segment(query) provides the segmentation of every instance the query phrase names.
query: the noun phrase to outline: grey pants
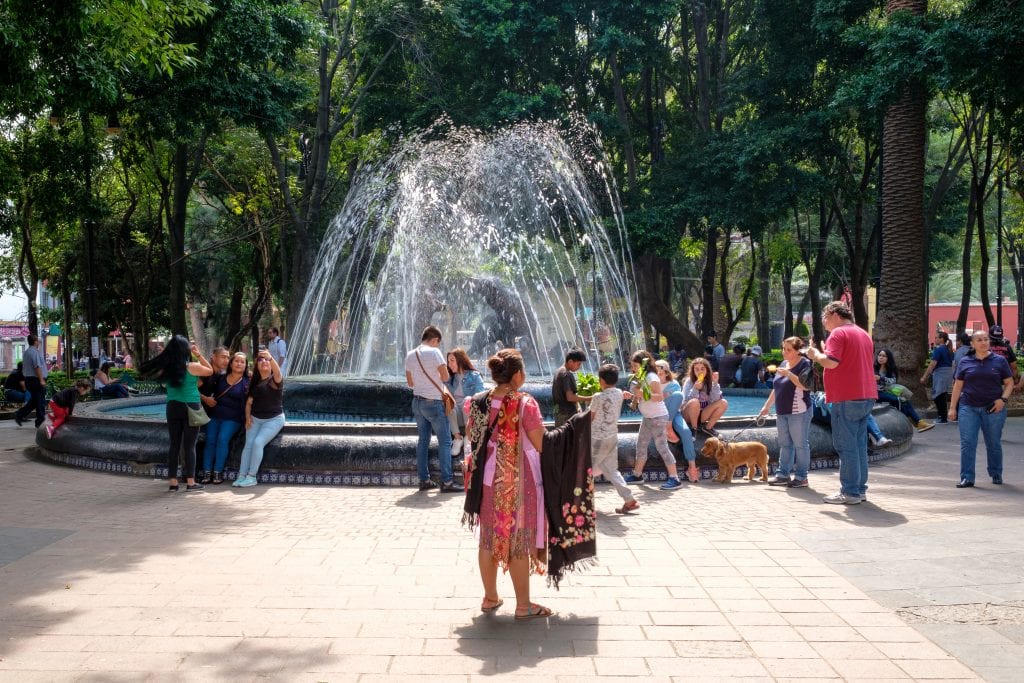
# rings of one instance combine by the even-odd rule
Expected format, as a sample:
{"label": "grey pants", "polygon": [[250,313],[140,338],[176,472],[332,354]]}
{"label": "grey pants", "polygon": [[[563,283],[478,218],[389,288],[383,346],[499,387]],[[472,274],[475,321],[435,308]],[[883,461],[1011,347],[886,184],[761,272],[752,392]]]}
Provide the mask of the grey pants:
{"label": "grey pants", "polygon": [[594,469],[599,469],[607,480],[613,484],[618,494],[627,502],[634,500],[631,491],[618,468],[618,437],[614,436],[606,439],[592,438],[592,465]]}
{"label": "grey pants", "polygon": [[675,459],[668,447],[666,428],[670,420],[667,415],[653,418],[643,417],[636,441],[636,468],[641,470],[647,458],[649,443],[653,439],[657,451],[667,467],[676,465]]}

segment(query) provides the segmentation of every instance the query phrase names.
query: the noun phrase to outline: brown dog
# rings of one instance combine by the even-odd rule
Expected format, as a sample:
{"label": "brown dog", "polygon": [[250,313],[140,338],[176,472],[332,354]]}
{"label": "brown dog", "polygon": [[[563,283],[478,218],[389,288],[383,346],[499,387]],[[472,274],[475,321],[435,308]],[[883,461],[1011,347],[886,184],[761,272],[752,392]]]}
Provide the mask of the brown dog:
{"label": "brown dog", "polygon": [[761,481],[768,481],[768,454],[766,446],[762,443],[749,441],[730,443],[713,437],[706,440],[701,450],[702,455],[715,458],[718,464],[718,474],[714,480],[725,484],[731,481],[737,468],[741,465],[746,465],[748,471],[746,479],[753,481],[755,466],[761,468]]}

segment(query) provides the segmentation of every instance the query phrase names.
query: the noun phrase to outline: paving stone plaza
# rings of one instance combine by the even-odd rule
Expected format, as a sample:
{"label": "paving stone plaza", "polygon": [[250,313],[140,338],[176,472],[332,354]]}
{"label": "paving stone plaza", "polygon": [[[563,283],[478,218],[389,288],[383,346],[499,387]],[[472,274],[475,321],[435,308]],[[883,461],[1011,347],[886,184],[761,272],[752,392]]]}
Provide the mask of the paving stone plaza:
{"label": "paving stone plaza", "polygon": [[690,484],[674,493],[641,486],[638,514],[614,515],[620,500],[610,486],[599,486],[598,566],[584,575],[571,575],[558,592],[533,579],[533,598],[557,611],[551,620],[513,621],[511,582],[498,580],[507,604],[494,614],[481,614],[475,540],[460,525],[462,496],[397,488],[211,487],[201,494],[167,494],[164,482],[56,466],[35,458],[32,429],[0,421],[0,680],[173,681],[232,680],[328,681],[625,680],[963,680],[1022,681],[1024,666],[1024,417],[1009,418],[1004,432],[1005,486],[992,486],[984,476],[983,448],[977,488],[957,491],[958,447],[955,425],[917,435],[908,454],[872,467],[867,503],[850,507],[823,505],[820,496],[838,490],[837,471],[813,472],[809,489],[772,488],[756,482]]}

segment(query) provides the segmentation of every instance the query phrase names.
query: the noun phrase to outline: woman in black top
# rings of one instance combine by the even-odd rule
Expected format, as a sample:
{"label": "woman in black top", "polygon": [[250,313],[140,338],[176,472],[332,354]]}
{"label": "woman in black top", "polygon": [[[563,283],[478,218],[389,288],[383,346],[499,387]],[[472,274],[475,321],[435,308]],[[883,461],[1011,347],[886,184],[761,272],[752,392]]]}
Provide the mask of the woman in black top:
{"label": "woman in black top", "polygon": [[257,485],[257,474],[263,458],[264,448],[281,430],[286,422],[282,404],[283,392],[283,377],[280,368],[267,349],[261,349],[258,353],[245,410],[246,441],[241,458],[238,477],[232,486],[249,487]]}

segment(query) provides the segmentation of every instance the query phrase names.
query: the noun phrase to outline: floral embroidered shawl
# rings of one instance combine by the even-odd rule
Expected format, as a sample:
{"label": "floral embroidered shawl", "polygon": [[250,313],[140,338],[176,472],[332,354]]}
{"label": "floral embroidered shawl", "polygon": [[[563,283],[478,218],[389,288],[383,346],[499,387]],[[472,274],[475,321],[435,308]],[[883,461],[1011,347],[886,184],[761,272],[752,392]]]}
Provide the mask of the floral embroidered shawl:
{"label": "floral embroidered shawl", "polygon": [[578,414],[563,425],[545,433],[542,456],[542,468],[546,510],[549,522],[548,545],[548,584],[557,589],[566,572],[576,572],[589,567],[596,561],[596,510],[594,506],[594,488],[591,458],[591,414],[587,412]]}

